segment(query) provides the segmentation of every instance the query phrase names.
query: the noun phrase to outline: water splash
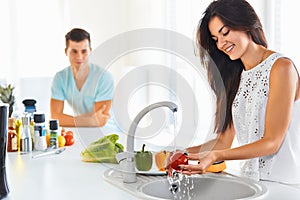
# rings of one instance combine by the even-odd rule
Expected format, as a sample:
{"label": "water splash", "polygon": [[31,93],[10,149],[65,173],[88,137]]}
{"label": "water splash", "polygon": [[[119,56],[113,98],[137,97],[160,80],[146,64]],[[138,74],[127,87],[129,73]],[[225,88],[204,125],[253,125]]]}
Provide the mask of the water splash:
{"label": "water splash", "polygon": [[173,112],[173,121],[174,119],[173,128],[173,136],[174,136],[173,140],[173,144],[174,146],[173,145],[174,151],[175,153],[176,149],[176,145],[177,147],[176,143],[177,129],[177,112]]}
{"label": "water splash", "polygon": [[[169,189],[170,191],[173,195],[173,199],[178,200],[186,199],[191,200],[193,196],[194,183],[193,178],[192,176],[188,176],[183,174],[179,171],[172,169],[172,171],[168,174],[167,179],[170,185]],[[173,143],[174,145],[174,152],[178,151],[177,150],[176,140],[177,130],[177,113],[175,112],[173,113],[174,125],[174,131],[173,129],[174,139]]]}
{"label": "water splash", "polygon": [[194,185],[194,181],[192,176],[188,176],[183,174],[179,172],[174,170],[172,173],[172,176],[167,176],[167,179],[170,185],[169,189],[170,191],[173,195],[173,199],[178,200],[186,199],[189,200],[193,199],[194,194],[193,193]]}

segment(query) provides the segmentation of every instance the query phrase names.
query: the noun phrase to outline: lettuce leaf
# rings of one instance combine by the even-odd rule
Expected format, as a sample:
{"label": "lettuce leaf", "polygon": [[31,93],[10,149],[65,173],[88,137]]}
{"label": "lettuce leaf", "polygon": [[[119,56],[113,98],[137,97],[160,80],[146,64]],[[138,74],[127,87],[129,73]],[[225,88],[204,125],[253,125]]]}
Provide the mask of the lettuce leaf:
{"label": "lettuce leaf", "polygon": [[111,163],[117,163],[117,161],[115,157],[117,153],[125,151],[124,150],[124,148],[122,144],[116,142],[119,138],[120,137],[116,134],[111,134],[101,138],[96,141],[92,142],[89,146],[85,147],[87,148],[80,153],[82,161],[87,162]]}

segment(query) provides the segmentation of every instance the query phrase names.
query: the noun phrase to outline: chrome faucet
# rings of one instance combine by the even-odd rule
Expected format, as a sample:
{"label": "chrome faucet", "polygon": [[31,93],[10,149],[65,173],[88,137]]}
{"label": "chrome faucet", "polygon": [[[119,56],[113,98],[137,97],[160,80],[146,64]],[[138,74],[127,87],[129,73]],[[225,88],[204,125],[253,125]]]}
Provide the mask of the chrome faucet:
{"label": "chrome faucet", "polygon": [[177,112],[177,105],[171,102],[165,101],[161,102],[160,102],[152,104],[140,111],[136,117],[134,119],[131,125],[130,124],[127,140],[127,152],[123,152],[116,154],[116,158],[119,164],[122,171],[123,178],[123,182],[128,183],[133,183],[137,181],[136,176],[135,164],[134,155],[134,139],[137,126],[141,119],[150,111],[157,108],[162,107],[167,107],[173,112]]}

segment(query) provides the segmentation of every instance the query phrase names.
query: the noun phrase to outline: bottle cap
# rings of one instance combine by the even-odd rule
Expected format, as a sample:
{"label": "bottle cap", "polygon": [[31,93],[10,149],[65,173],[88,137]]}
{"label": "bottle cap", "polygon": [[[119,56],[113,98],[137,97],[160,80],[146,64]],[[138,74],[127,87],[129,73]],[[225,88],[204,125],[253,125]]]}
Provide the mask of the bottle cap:
{"label": "bottle cap", "polygon": [[21,102],[24,104],[25,108],[25,112],[31,113],[36,112],[36,108],[35,103],[36,105],[36,100],[32,99],[26,99]]}
{"label": "bottle cap", "polygon": [[32,99],[26,99],[21,102],[26,106],[34,106],[36,104],[36,100]]}
{"label": "bottle cap", "polygon": [[35,113],[33,117],[34,118],[34,122],[37,123],[41,123],[45,122],[45,114],[37,114]]}
{"label": "bottle cap", "polygon": [[50,130],[58,130],[58,120],[54,120],[56,119],[52,120],[49,120],[49,126]]}

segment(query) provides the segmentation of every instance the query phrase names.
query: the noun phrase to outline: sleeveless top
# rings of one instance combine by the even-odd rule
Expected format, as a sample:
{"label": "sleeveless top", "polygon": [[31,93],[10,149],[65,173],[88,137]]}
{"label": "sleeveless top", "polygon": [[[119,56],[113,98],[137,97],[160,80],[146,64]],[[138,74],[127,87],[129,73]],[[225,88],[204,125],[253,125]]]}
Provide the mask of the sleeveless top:
{"label": "sleeveless top", "polygon": [[[232,105],[232,109],[233,123],[235,128],[237,140],[240,145],[248,144],[256,141],[263,137],[267,102],[268,101],[270,72],[275,61],[284,55],[277,53],[273,53],[264,61],[252,69],[242,72],[240,83],[237,93]],[[290,123],[283,142],[278,151],[274,154],[262,157],[245,160],[241,161],[241,171],[242,175],[256,180],[268,180],[291,184],[300,184],[300,99],[294,102],[292,111],[292,115]]]}

